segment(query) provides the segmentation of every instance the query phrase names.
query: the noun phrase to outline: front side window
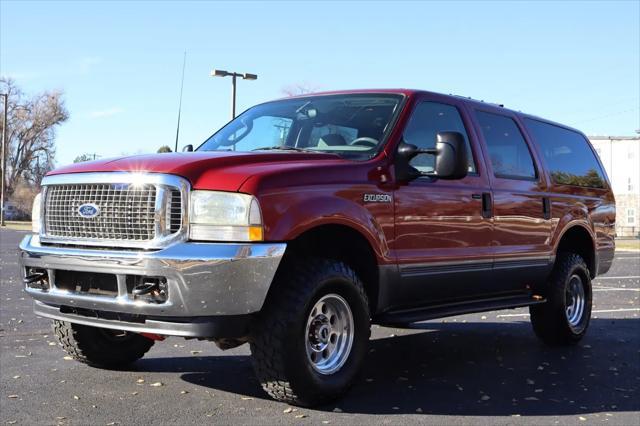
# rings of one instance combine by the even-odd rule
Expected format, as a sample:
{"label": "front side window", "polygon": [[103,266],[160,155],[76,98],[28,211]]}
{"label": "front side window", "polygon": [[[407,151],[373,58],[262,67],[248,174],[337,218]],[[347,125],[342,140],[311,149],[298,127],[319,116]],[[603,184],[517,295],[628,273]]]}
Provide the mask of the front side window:
{"label": "front side window", "polygon": [[[468,173],[475,173],[476,171],[468,136],[461,117],[456,107],[450,105],[433,102],[422,102],[416,106],[405,128],[403,135],[404,142],[415,145],[419,148],[424,149],[434,148],[436,143],[436,136],[438,132],[452,131],[461,133],[465,140],[467,148],[469,162],[468,169]],[[410,165],[422,172],[430,172],[434,171],[435,163],[435,157],[431,155],[421,155],[414,158]]]}
{"label": "front side window", "polygon": [[536,179],[536,173],[532,157],[524,138],[517,125],[512,118],[496,114],[478,111],[477,116],[488,150],[495,176],[501,178],[532,179]]}
{"label": "front side window", "polygon": [[557,184],[600,188],[604,188],[604,179],[602,171],[598,162],[586,139],[580,133],[536,120],[525,118],[524,123],[542,152],[551,174],[552,180]]}
{"label": "front side window", "polygon": [[314,96],[270,102],[253,107],[233,120],[203,143],[197,151],[251,151],[275,149],[334,153],[346,158],[359,159],[370,158],[378,152],[392,126],[403,99],[401,95],[389,94],[353,94],[349,95],[334,95]]}

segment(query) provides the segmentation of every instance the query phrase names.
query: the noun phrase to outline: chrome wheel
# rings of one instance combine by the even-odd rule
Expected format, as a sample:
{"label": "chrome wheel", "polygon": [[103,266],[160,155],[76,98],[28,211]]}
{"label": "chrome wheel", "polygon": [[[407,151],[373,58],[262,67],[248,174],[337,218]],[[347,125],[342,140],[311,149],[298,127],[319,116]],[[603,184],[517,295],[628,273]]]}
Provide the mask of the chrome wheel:
{"label": "chrome wheel", "polygon": [[567,320],[571,327],[577,327],[582,320],[585,306],[585,294],[583,282],[581,277],[577,275],[572,275],[565,291],[565,312]]}
{"label": "chrome wheel", "polygon": [[305,339],[306,353],[312,367],[319,373],[327,375],[334,373],[344,365],[350,353],[354,337],[354,321],[350,307],[343,297],[333,293],[324,296],[315,304],[311,310],[307,321]]}

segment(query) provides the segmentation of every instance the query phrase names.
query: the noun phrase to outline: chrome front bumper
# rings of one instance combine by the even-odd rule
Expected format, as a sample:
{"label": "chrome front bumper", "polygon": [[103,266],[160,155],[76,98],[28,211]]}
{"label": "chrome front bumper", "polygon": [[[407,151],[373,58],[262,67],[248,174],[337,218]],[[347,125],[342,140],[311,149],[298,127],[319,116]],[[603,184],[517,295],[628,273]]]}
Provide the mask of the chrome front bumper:
{"label": "chrome front bumper", "polygon": [[[21,241],[19,258],[23,276],[27,267],[47,269],[51,288],[42,290],[26,286],[25,291],[36,300],[36,313],[46,317],[102,327],[188,336],[203,336],[202,324],[198,325],[206,317],[240,316],[260,311],[286,247],[284,243],[237,244],[225,243],[178,243],[161,250],[146,252],[135,251],[87,249],[42,245],[37,235],[29,235]],[[119,293],[114,297],[73,292],[55,288],[55,270],[91,272],[115,274]],[[127,275],[161,277],[167,278],[168,298],[165,303],[153,303],[134,299],[127,289],[126,280]],[[150,317],[148,326],[109,319],[66,313],[60,307],[76,309]],[[159,320],[164,324],[150,324]]]}

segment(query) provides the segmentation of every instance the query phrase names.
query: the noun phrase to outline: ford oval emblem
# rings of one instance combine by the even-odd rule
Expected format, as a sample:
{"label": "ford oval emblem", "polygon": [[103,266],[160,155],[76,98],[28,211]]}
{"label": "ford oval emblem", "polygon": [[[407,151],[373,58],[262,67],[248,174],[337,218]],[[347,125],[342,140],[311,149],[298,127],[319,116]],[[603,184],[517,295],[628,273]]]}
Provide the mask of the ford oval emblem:
{"label": "ford oval emblem", "polygon": [[78,209],[78,213],[81,217],[86,218],[93,218],[99,215],[100,211],[99,207],[95,204],[91,203],[87,203],[80,205]]}

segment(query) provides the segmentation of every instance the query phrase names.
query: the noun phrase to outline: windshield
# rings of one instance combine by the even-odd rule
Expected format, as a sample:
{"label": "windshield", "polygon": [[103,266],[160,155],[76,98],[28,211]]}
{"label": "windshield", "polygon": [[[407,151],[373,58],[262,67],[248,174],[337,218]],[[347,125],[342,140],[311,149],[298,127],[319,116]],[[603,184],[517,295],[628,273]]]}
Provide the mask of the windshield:
{"label": "windshield", "polygon": [[335,95],[315,96],[270,102],[251,108],[232,121],[204,142],[197,150],[202,151],[224,150],[229,151],[288,150],[335,153],[346,158],[369,158],[376,154],[390,128],[402,100],[401,95],[373,94],[353,94],[349,95]]}

